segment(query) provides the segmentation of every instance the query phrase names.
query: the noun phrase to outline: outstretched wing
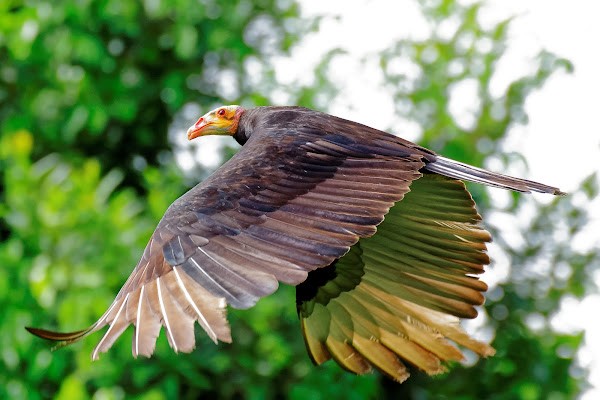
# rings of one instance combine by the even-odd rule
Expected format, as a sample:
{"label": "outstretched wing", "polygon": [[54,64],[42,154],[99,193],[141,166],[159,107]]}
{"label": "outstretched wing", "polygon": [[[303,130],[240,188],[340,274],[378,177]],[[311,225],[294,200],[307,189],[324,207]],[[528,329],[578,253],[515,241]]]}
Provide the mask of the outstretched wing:
{"label": "outstretched wing", "polygon": [[377,235],[361,239],[347,254],[327,267],[311,272],[306,282],[297,287],[297,303],[302,328],[309,354],[315,363],[320,364],[332,358],[344,368],[355,373],[366,373],[374,367],[397,381],[404,381],[410,375],[403,362],[407,362],[430,374],[444,371],[443,362],[462,359],[462,354],[449,340],[487,357],[495,352],[490,346],[470,338],[459,326],[459,318],[474,318],[477,314],[474,306],[484,303],[483,293],[488,287],[474,276],[483,272],[483,266],[489,263],[485,243],[491,240],[490,234],[479,225],[480,217],[475,209],[473,200],[462,182],[434,174],[425,174],[410,186],[411,191],[393,207],[378,228]]}
{"label": "outstretched wing", "polygon": [[236,155],[209,178],[173,203],[157,227],[139,263],[106,313],[89,330],[61,335],[39,330],[32,331],[42,337],[72,342],[109,324],[108,329],[93,353],[93,358],[106,351],[131,323],[135,326],[133,354],[151,355],[161,326],[165,326],[170,346],[177,351],[189,352],[195,347],[194,322],[198,321],[213,340],[231,341],[225,314],[226,303],[237,308],[251,307],[258,299],[275,291],[279,281],[294,285],[304,282],[309,271],[326,266],[346,253],[360,238],[372,235],[392,205],[402,199],[412,181],[421,176],[422,156],[390,135],[372,132],[368,140],[353,140],[351,135],[301,129],[291,132],[256,132]]}

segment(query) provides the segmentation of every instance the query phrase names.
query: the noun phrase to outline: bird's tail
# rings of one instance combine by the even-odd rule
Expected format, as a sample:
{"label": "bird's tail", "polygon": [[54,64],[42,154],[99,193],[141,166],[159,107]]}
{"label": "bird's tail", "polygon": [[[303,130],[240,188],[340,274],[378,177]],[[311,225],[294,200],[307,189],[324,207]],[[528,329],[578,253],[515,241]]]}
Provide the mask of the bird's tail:
{"label": "bird's tail", "polygon": [[516,191],[529,193],[531,191],[556,195],[566,195],[560,189],[536,182],[509,176],[489,171],[437,155],[435,161],[426,164],[425,170],[456,179],[464,180]]}

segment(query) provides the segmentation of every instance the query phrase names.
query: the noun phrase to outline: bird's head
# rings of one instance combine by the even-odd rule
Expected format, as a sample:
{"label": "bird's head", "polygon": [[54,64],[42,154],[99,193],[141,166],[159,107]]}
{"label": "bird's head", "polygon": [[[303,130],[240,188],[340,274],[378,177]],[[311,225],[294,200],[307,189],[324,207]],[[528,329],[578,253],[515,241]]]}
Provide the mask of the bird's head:
{"label": "bird's head", "polygon": [[198,119],[196,123],[189,128],[187,132],[188,139],[191,140],[199,136],[214,135],[235,135],[238,125],[239,119],[244,110],[241,106],[235,105],[230,105],[228,106],[222,106],[207,113]]}

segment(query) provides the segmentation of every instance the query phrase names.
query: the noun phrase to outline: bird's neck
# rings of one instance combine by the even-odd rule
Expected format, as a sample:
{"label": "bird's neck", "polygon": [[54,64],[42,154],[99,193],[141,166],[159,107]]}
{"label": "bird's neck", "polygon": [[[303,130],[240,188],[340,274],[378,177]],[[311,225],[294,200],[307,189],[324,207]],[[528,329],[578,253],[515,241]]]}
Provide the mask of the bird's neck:
{"label": "bird's neck", "polygon": [[240,145],[244,145],[248,140],[252,134],[254,122],[254,118],[252,110],[246,110],[240,107],[238,111],[239,115],[237,116],[238,120],[237,128],[233,136],[234,138]]}

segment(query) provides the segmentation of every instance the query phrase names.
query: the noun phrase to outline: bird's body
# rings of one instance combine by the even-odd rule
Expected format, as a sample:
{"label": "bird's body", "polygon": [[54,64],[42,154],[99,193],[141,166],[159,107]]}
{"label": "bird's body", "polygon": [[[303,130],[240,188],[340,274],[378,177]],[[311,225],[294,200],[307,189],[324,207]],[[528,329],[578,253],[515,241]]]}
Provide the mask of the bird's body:
{"label": "bird's body", "polygon": [[93,325],[84,331],[62,334],[30,328],[31,333],[68,344],[109,324],[109,328],[94,351],[93,358],[107,350],[129,324],[134,324],[133,355],[152,355],[161,326],[165,327],[170,346],[176,351],[190,352],[195,346],[194,325],[196,320],[214,341],[232,341],[225,313],[227,303],[236,308],[251,308],[258,299],[274,292],[280,282],[297,286],[297,307],[307,348],[312,359],[318,364],[332,358],[348,370],[361,374],[374,367],[400,382],[408,376],[403,360],[431,374],[443,371],[443,361],[458,360],[463,356],[447,339],[487,357],[494,352],[490,346],[472,339],[458,326],[458,317],[473,318],[487,286],[475,277],[489,263],[485,243],[492,239],[482,227],[472,199],[459,178],[524,192],[533,191],[561,194],[556,188],[475,168],[445,158],[399,137],[350,121],[299,107],[261,107],[248,110],[228,105],[205,115],[187,132],[190,138],[207,134],[231,134],[243,148],[212,175],[171,204],[149,241],[140,261],[106,313]]}

